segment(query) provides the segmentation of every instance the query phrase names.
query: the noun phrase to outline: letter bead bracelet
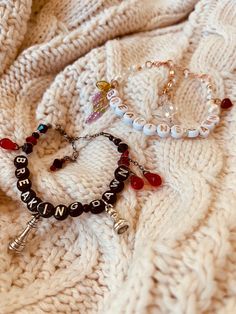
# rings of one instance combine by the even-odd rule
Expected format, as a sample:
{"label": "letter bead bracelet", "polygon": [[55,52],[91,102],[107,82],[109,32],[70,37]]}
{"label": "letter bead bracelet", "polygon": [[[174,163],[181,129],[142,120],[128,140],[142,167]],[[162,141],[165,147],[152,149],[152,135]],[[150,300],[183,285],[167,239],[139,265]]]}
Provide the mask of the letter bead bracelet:
{"label": "letter bead bracelet", "polygon": [[114,177],[109,184],[108,188],[102,195],[100,199],[96,199],[87,204],[83,204],[76,200],[69,205],[60,204],[55,206],[49,202],[45,201],[38,197],[32,188],[32,184],[30,178],[30,171],[28,165],[28,158],[25,156],[32,152],[34,147],[37,143],[41,135],[48,131],[50,125],[40,124],[37,130],[30,136],[26,138],[26,143],[20,146],[7,138],[0,140],[0,146],[5,149],[10,150],[17,150],[21,149],[26,155],[17,155],[14,160],[14,164],[16,168],[15,173],[17,180],[17,187],[21,194],[21,200],[27,207],[32,216],[26,227],[21,234],[11,241],[8,247],[10,251],[20,252],[24,249],[28,235],[33,228],[35,228],[40,218],[48,218],[53,217],[57,220],[62,221],[69,217],[78,217],[84,212],[89,212],[93,214],[99,214],[105,211],[114,220],[114,229],[119,235],[128,229],[129,225],[127,221],[120,217],[114,206],[117,200],[118,195],[124,188],[124,182],[130,178],[131,187],[136,190],[140,190],[144,185],[144,180],[135,174],[131,169],[131,165],[138,167],[149,184],[154,187],[158,187],[162,184],[162,180],[160,176],[147,170],[136,161],[129,157],[128,145],[120,139],[106,132],[102,132],[82,137],[74,137],[68,136],[61,126],[56,126],[56,130],[72,145],[73,151],[72,156],[66,156],[61,159],[55,159],[50,169],[54,171],[61,169],[66,162],[75,162],[79,154],[76,148],[76,142],[79,140],[91,140],[101,136],[105,137],[115,145],[120,156],[117,167],[114,172]]}
{"label": "letter bead bracelet", "polygon": [[[86,120],[86,123],[91,123],[95,121],[110,107],[116,116],[121,119],[124,124],[129,125],[134,129],[142,132],[147,136],[155,135],[161,138],[165,138],[169,136],[176,139],[183,138],[195,138],[199,137],[206,138],[219,122],[220,118],[221,109],[228,109],[233,106],[230,99],[226,98],[221,101],[220,99],[213,97],[213,87],[210,76],[206,74],[196,74],[191,72],[187,69],[177,66],[171,60],[162,62],[160,61],[147,61],[144,66],[134,66],[123,76],[126,77],[132,72],[140,71],[144,69],[159,68],[160,66],[164,66],[168,68],[168,80],[159,96],[158,103],[158,110],[152,115],[159,121],[156,123],[146,121],[144,117],[137,115],[134,111],[130,110],[129,106],[123,102],[119,95],[118,87],[124,78],[119,77],[113,80],[109,83],[106,81],[98,81],[96,85],[99,91],[92,97],[93,111]],[[189,127],[184,127],[180,122],[178,118],[178,110],[171,100],[171,92],[176,81],[175,74],[177,70],[185,79],[191,78],[199,80],[203,88],[203,95],[206,95],[206,114],[204,119],[197,126]]]}

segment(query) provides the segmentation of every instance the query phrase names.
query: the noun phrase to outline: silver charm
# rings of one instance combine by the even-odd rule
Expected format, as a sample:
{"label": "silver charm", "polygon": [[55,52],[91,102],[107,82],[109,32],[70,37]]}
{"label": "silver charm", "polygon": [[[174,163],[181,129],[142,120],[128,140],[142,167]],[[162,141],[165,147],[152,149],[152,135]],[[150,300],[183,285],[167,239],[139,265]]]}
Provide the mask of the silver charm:
{"label": "silver charm", "polygon": [[37,226],[37,222],[39,221],[40,217],[40,215],[35,215],[37,216],[33,216],[33,217],[29,222],[28,220],[27,225],[23,231],[13,240],[9,243],[8,247],[9,251],[17,253],[21,253],[24,249],[27,241],[28,236],[31,230]]}
{"label": "silver charm", "polygon": [[106,209],[106,211],[110,216],[113,219],[114,223],[113,227],[117,234],[121,234],[125,232],[129,227],[129,226],[128,222],[124,219],[120,217],[118,213],[111,204],[106,203],[105,211]]}

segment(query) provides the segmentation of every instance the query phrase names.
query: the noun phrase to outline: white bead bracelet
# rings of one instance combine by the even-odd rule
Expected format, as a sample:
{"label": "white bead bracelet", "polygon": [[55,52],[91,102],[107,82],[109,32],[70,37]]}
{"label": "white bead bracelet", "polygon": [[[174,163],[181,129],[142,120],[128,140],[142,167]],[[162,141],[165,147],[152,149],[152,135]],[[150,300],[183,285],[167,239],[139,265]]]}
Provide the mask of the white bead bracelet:
{"label": "white bead bracelet", "polygon": [[[119,96],[118,88],[120,77],[110,83],[103,81],[97,82],[97,87],[101,90],[93,98],[93,111],[86,121],[88,124],[100,117],[105,110],[110,106],[117,117],[121,118],[122,122],[134,128],[135,130],[143,132],[147,136],[157,135],[161,138],[171,137],[177,139],[185,137],[190,138],[196,138],[199,136],[205,139],[219,122],[221,109],[229,109],[232,105],[231,99],[226,98],[221,101],[217,98],[212,98],[213,90],[210,77],[205,74],[197,74],[191,73],[188,69],[184,69],[178,66],[174,66],[173,62],[171,60],[164,62],[155,62],[147,61],[144,66],[149,69],[153,67],[167,66],[169,71],[168,82],[165,86],[159,98],[159,103],[161,106],[156,116],[160,120],[157,124],[151,123],[135,113],[125,104]],[[182,73],[185,78],[189,78],[199,79],[206,89],[208,110],[207,111],[206,117],[197,127],[187,128],[181,125],[176,117],[177,113],[177,110],[175,106],[170,100],[170,93],[175,82],[175,69]],[[129,69],[129,72],[139,71],[143,69],[143,66],[136,66]]]}

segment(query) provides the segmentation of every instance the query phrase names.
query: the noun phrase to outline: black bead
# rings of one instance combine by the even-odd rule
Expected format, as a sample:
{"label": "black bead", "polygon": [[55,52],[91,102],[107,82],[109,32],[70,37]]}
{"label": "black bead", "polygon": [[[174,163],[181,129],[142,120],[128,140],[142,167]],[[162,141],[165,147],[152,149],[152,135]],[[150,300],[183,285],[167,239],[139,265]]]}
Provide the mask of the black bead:
{"label": "black bead", "polygon": [[29,191],[22,192],[21,196],[21,200],[25,203],[27,203],[33,198],[37,195],[36,194],[33,190],[27,190]]}
{"label": "black bead", "polygon": [[29,168],[24,167],[22,168],[20,168],[16,169],[15,174],[16,178],[19,179],[23,180],[24,179],[29,178],[30,173],[28,169]]}
{"label": "black bead", "polygon": [[23,151],[27,154],[28,154],[32,153],[33,149],[33,144],[32,144],[28,142],[26,143],[22,146],[22,151]]}
{"label": "black bead", "polygon": [[46,133],[48,129],[48,126],[44,124],[40,124],[37,129],[40,133]]}
{"label": "black bead", "polygon": [[110,190],[116,193],[117,193],[121,192],[124,188],[124,184],[121,180],[121,182],[116,179],[113,179],[110,183],[109,188],[110,186]]}
{"label": "black bead", "polygon": [[128,149],[128,145],[125,143],[121,142],[120,144],[119,142],[118,148],[118,152],[122,153],[126,151]]}
{"label": "black bead", "polygon": [[53,166],[57,168],[57,169],[61,169],[63,164],[63,163],[61,159],[55,159],[53,163]]}
{"label": "black bead", "polygon": [[17,182],[17,186],[18,190],[21,190],[19,191],[24,192],[30,190],[31,186],[32,185],[30,180],[28,178],[23,180],[18,180]]}
{"label": "black bead", "polygon": [[83,211],[87,213],[90,211],[90,205],[88,204],[84,204],[83,207]]}
{"label": "black bead", "polygon": [[69,205],[71,206],[68,207],[69,211],[69,215],[72,217],[76,217],[82,214],[84,210],[83,205],[79,202],[75,202]]}
{"label": "black bead", "polygon": [[115,173],[115,178],[119,181],[124,181],[128,179],[129,175],[129,168],[128,168],[125,166],[122,165],[120,166],[116,169],[114,175]]}
{"label": "black bead", "polygon": [[46,202],[41,202],[43,203],[38,204],[37,209],[39,213],[42,217],[47,218],[51,217],[53,214],[54,216],[55,210],[54,206],[50,203]]}
{"label": "black bead", "polygon": [[33,132],[32,135],[34,138],[39,139],[40,136],[38,132]]}
{"label": "black bead", "polygon": [[64,220],[68,217],[69,213],[69,210],[67,206],[63,205],[57,205],[55,208],[55,212],[54,217],[58,220]]}
{"label": "black bead", "polygon": [[113,141],[114,140],[114,136],[113,135],[109,135],[108,137],[110,141]]}
{"label": "black bead", "polygon": [[102,199],[109,204],[113,204],[115,203],[117,199],[116,194],[112,191],[107,191],[102,195]]}
{"label": "black bead", "polygon": [[34,213],[38,213],[37,208],[37,207],[41,202],[42,204],[42,200],[37,197],[33,197],[32,199],[27,202],[27,207],[30,212]]}
{"label": "black bead", "polygon": [[113,141],[115,145],[119,145],[122,140],[118,138],[115,138]]}
{"label": "black bead", "polygon": [[21,155],[17,156],[14,160],[14,164],[16,168],[22,168],[27,166],[28,165],[28,161],[27,157],[23,155]]}
{"label": "black bead", "polygon": [[95,214],[99,214],[103,212],[105,209],[105,203],[101,200],[96,200],[92,201],[89,205],[91,213]]}

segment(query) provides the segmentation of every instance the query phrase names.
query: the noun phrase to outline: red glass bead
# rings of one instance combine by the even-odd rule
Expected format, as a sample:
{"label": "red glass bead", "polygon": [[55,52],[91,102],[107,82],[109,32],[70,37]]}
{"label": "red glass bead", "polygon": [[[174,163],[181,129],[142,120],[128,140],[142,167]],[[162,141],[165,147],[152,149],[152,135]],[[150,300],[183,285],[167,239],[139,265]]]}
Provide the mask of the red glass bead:
{"label": "red glass bead", "polygon": [[130,164],[130,162],[128,158],[126,157],[121,157],[118,162],[118,165],[124,165],[129,166]]}
{"label": "red glass bead", "polygon": [[147,180],[152,186],[157,187],[161,185],[162,183],[162,178],[157,174],[149,172],[145,173],[144,174],[144,175]]}
{"label": "red glass bead", "polygon": [[129,155],[129,151],[127,149],[126,151],[122,153],[121,158],[124,157],[128,157]]}
{"label": "red glass bead", "polygon": [[0,140],[0,147],[1,147],[7,150],[18,150],[19,148],[18,144],[14,143],[14,142],[7,138],[4,138]]}
{"label": "red glass bead", "polygon": [[30,136],[26,138],[26,142],[30,143],[34,145],[38,144],[37,143],[37,139],[33,136]]}
{"label": "red glass bead", "polygon": [[144,183],[143,179],[135,175],[132,175],[130,178],[131,187],[136,190],[139,190],[143,188],[144,184]]}
{"label": "red glass bead", "polygon": [[222,100],[221,103],[221,108],[224,109],[228,109],[232,107],[233,105],[230,99],[228,98],[226,98]]}
{"label": "red glass bead", "polygon": [[56,171],[57,169],[53,164],[50,168],[51,171]]}

